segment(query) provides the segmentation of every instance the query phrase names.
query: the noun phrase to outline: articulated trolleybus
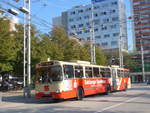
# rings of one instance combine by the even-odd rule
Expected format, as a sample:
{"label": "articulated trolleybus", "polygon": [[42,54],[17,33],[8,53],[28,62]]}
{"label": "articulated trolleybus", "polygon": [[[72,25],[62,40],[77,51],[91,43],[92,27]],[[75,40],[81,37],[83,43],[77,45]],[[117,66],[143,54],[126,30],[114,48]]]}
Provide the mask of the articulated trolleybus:
{"label": "articulated trolleybus", "polygon": [[63,99],[76,98],[81,101],[84,96],[102,93],[108,94],[110,92],[120,90],[126,90],[126,89],[131,87],[130,79],[129,75],[129,71],[128,69],[120,68],[116,66],[109,67],[107,66],[93,65],[89,63],[91,62],[81,61],[72,62],[56,61],[51,61],[47,62],[43,62],[37,65],[36,70],[37,74],[36,75],[36,92],[35,97],[39,99],[43,98],[48,99]]}

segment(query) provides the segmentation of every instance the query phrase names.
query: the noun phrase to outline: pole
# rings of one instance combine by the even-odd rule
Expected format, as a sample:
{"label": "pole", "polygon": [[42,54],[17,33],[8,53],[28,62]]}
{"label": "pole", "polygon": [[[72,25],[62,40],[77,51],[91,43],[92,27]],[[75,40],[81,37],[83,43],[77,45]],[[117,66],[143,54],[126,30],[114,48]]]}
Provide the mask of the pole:
{"label": "pole", "polygon": [[142,67],[142,72],[143,78],[143,82],[145,82],[145,72],[144,61],[144,57],[143,46],[142,39],[140,40],[141,48],[141,55]]}
{"label": "pole", "polygon": [[[24,56],[23,69],[24,83],[24,89],[26,86],[26,14],[24,14]],[[24,0],[24,7],[26,7],[26,1]]]}
{"label": "pole", "polygon": [[31,87],[31,15],[30,17],[31,13],[31,8],[30,10],[31,5],[30,2],[31,4],[30,0],[28,0],[28,11],[29,9],[28,18],[28,43],[27,41],[28,45],[27,43],[28,48],[28,52],[27,65],[28,81],[28,91],[29,89],[28,93],[28,97],[32,96],[31,95],[30,87],[31,89],[30,85]]}
{"label": "pole", "polygon": [[[29,13],[28,14],[24,14],[24,97],[26,97],[30,98],[31,96],[31,13],[30,9],[31,11],[30,6],[31,8],[30,3],[31,3],[30,0],[24,0],[24,7],[28,9]],[[26,80],[26,76],[27,78],[27,83]]]}
{"label": "pole", "polygon": [[28,85],[32,84],[31,83],[31,20],[30,11],[31,13],[30,8],[30,0],[28,0],[28,5],[29,5],[28,9],[29,7],[28,21]]}
{"label": "pole", "polygon": [[120,67],[123,67],[123,61],[122,48],[122,36],[120,34],[119,41],[119,57]]}
{"label": "pole", "polygon": [[93,9],[93,4],[92,2],[91,11],[92,11],[91,14],[91,22],[90,35],[91,33],[90,40],[90,46],[91,50],[90,48],[91,58],[91,62],[92,64],[96,64],[96,60],[95,49],[95,42],[94,29],[94,20],[93,22],[94,18],[93,10],[94,8]]}

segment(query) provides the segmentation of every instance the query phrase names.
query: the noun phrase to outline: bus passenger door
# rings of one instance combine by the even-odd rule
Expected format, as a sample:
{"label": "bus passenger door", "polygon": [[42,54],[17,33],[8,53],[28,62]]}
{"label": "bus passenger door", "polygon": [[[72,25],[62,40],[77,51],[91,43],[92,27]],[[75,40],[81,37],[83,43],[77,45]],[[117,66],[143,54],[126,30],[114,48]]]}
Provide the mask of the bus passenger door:
{"label": "bus passenger door", "polygon": [[112,87],[113,91],[117,90],[117,80],[116,82],[117,76],[116,78],[117,74],[117,70],[116,69],[112,69],[112,85],[113,89]]}

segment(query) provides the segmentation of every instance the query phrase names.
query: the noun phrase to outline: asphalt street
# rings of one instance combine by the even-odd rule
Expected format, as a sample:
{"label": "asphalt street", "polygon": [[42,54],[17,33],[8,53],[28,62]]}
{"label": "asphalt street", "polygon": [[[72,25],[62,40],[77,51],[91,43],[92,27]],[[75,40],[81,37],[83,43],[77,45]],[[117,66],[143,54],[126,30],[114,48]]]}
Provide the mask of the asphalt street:
{"label": "asphalt street", "polygon": [[112,93],[108,95],[96,95],[85,97],[82,101],[78,101],[74,99],[67,100],[59,102],[48,101],[44,100],[38,100],[33,97],[29,99],[22,96],[22,93],[1,93],[0,112],[1,113],[150,113],[150,84],[149,86],[145,84],[134,84],[130,90]]}

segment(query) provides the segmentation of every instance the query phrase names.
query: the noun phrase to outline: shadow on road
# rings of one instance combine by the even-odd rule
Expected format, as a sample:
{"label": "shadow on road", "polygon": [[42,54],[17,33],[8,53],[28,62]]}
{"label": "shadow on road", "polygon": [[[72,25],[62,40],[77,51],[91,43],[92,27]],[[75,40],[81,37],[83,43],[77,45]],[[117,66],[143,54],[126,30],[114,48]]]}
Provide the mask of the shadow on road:
{"label": "shadow on road", "polygon": [[[118,92],[114,92],[108,95],[99,94],[85,97],[86,98],[82,101],[88,101],[103,102],[117,102],[115,103],[122,102],[118,99],[121,97],[127,97],[128,99],[131,98],[142,96],[142,98],[148,98],[149,100],[150,96],[149,94],[140,93],[134,94],[128,94],[128,91],[144,91],[142,92],[149,90],[150,90],[150,87],[145,85],[145,87],[137,86],[127,90],[126,92],[122,91]],[[6,102],[19,103],[34,104],[40,104],[42,103],[47,104],[61,102],[65,102],[65,101],[64,99],[63,101],[54,101],[50,100],[38,99],[35,98],[33,94],[31,97],[32,98],[25,98],[24,99],[23,94],[15,95],[14,96],[10,94],[10,96],[7,95],[6,97],[4,93],[4,96],[2,96],[2,102]],[[117,101],[109,101],[111,100],[107,98],[111,98],[112,97],[116,98]],[[71,99],[67,100],[66,101],[71,101],[75,101],[75,99]],[[94,99],[98,97],[103,97],[98,99],[100,100]],[[106,99],[101,99],[104,97],[106,97]],[[145,104],[150,104],[150,103],[142,103]],[[88,99],[89,98],[91,99]]]}

